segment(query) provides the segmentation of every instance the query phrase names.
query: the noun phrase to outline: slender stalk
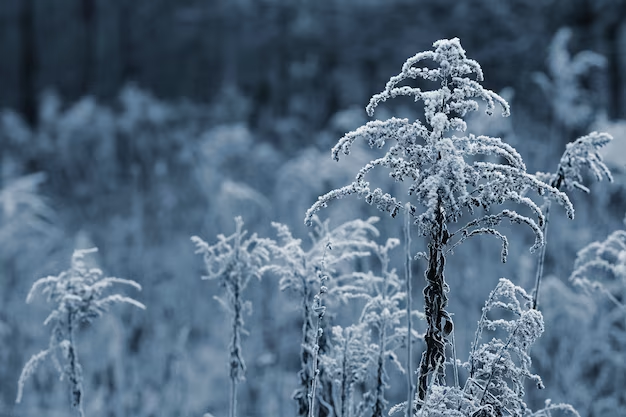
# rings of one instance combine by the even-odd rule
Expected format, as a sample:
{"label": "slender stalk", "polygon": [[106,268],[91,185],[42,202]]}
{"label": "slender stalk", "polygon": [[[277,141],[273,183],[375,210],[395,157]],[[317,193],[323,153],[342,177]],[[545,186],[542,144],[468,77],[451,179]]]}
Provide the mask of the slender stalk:
{"label": "slender stalk", "polygon": [[411,243],[410,230],[410,222],[409,207],[407,203],[405,214],[404,236],[405,244],[405,266],[406,288],[406,294],[407,300],[406,304],[407,314],[407,394],[406,417],[411,417],[412,413],[412,404],[414,396],[414,389],[412,377],[413,368],[412,361],[412,320],[411,316],[412,308],[412,281],[411,258],[411,252],[410,247]]}
{"label": "slender stalk", "polygon": [[72,405],[77,411],[80,417],[84,417],[84,412],[82,406],[82,386],[79,375],[80,371],[78,362],[77,353],[74,343],[74,334],[73,321],[74,315],[73,311],[68,311],[68,335],[69,343],[68,350],[69,372],[69,381],[71,385],[71,397]]}
{"label": "slender stalk", "polygon": [[545,206],[544,214],[545,218],[544,224],[542,228],[544,239],[544,245],[540,249],[536,274],[536,280],[533,294],[532,303],[532,309],[537,309],[538,303],[538,299],[540,287],[543,276],[544,264],[547,242],[547,234],[551,202],[550,200],[547,200]]}
{"label": "slender stalk", "polygon": [[309,388],[312,384],[312,377],[310,371],[311,354],[307,348],[309,344],[309,334],[313,327],[311,320],[311,306],[309,300],[309,288],[304,277],[301,277],[303,285],[303,296],[302,309],[303,315],[302,338],[300,357],[302,367],[298,374],[301,386],[294,396],[298,403],[298,416],[308,416],[309,412],[308,408],[310,402],[307,397]]}
{"label": "slender stalk", "polygon": [[349,336],[350,335],[346,334],[346,340],[344,340],[343,352],[342,365],[342,370],[341,393],[341,417],[348,417],[348,383],[348,374],[347,359],[348,351]]}
{"label": "slender stalk", "polygon": [[242,366],[241,359],[241,353],[239,349],[240,343],[240,334],[241,312],[241,304],[239,287],[237,278],[233,284],[233,285],[233,302],[234,306],[233,329],[231,344],[230,361],[230,377],[231,381],[230,400],[230,417],[236,417],[237,399],[237,393],[239,373]]}
{"label": "slender stalk", "polygon": [[[546,199],[544,213],[544,224],[542,228],[542,232],[544,237],[544,244],[541,248],[538,260],[538,264],[534,291],[532,295],[532,309],[537,309],[539,292],[543,274],[544,265],[547,242],[547,234],[549,219],[551,200]],[[550,185],[560,191],[562,185],[565,179],[565,175],[561,166],[561,164],[558,165],[556,177],[551,181]]]}
{"label": "slender stalk", "polygon": [[237,417],[237,399],[238,383],[243,377],[246,368],[241,349],[241,333],[243,325],[242,309],[243,311],[242,291],[245,286],[245,282],[244,271],[240,265],[242,238],[242,233],[241,229],[243,222],[237,222],[237,229],[234,244],[234,249],[235,253],[234,260],[235,270],[230,272],[234,276],[227,282],[230,287],[233,311],[232,334],[230,349],[230,378],[231,382],[230,399],[230,417]]}
{"label": "slender stalk", "polygon": [[[384,395],[384,357],[385,347],[384,342],[386,338],[386,326],[383,324],[381,327],[380,341],[379,348],[377,365],[376,388],[376,400],[375,404],[373,408],[373,412],[372,417],[382,417],[384,412],[384,403],[383,399]],[[410,375],[410,371],[406,373]],[[409,375],[409,382],[411,379]]]}
{"label": "slender stalk", "polygon": [[235,417],[236,415],[236,410],[237,386],[237,382],[236,378],[231,378],[230,402],[230,417]]}
{"label": "slender stalk", "polygon": [[472,344],[469,356],[470,366],[470,371],[468,380],[471,380],[473,378],[475,371],[475,353],[482,331],[484,327],[484,323],[487,317],[487,310],[486,306],[490,305],[494,297],[496,296],[498,288],[503,284],[501,280],[496,287],[491,293],[484,307],[483,306],[481,317],[478,324],[474,340]]}
{"label": "slender stalk", "polygon": [[453,330],[450,336],[451,336],[452,342],[451,346],[454,364],[453,368],[454,372],[454,377],[455,387],[458,388],[460,387],[458,369],[457,363],[456,344],[455,340],[454,331]]}
{"label": "slender stalk", "polygon": [[311,390],[309,397],[309,417],[314,417],[314,404],[319,372],[318,364],[319,356],[319,340],[322,332],[321,329],[321,322],[325,312],[325,308],[322,303],[322,295],[327,292],[326,283],[328,277],[325,273],[326,250],[331,249],[330,238],[324,249],[321,261],[320,282],[320,287],[319,291],[315,296],[313,302],[313,312],[316,313],[317,318],[314,338],[315,336],[315,344],[313,348],[313,378]]}
{"label": "slender stalk", "polygon": [[[309,417],[314,417],[314,402],[317,384],[319,372],[318,365],[319,341],[320,325],[322,315],[323,317],[323,312],[318,315],[315,331],[315,344],[313,350],[313,378],[312,382],[311,391],[309,395]],[[316,307],[314,305],[314,310]]]}
{"label": "slender stalk", "polygon": [[[373,410],[372,417],[383,417],[386,405],[384,397],[386,372],[385,371],[385,353],[387,350],[387,329],[390,322],[380,314],[374,328],[378,329],[379,346],[378,344],[376,379],[375,385],[376,389],[376,399],[372,409]],[[380,260],[383,280],[379,293],[382,297],[383,301],[383,305],[387,305],[389,298],[389,281],[391,274],[389,270],[389,262],[388,249],[377,251]],[[408,210],[407,212],[405,228],[405,244],[407,262],[410,267],[410,236],[407,232],[409,223]],[[409,386],[411,383],[410,370],[412,369],[408,363],[409,368],[407,375]],[[407,277],[410,273],[410,268],[407,274]],[[412,395],[411,391],[408,395]]]}

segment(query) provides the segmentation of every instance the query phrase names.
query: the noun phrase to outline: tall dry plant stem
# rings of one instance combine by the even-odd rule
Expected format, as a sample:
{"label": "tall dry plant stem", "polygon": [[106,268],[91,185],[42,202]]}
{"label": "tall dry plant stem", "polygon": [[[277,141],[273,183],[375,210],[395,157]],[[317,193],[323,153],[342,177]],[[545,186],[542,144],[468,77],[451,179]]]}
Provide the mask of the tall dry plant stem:
{"label": "tall dry plant stem", "polygon": [[409,214],[410,207],[407,204],[405,214],[404,234],[405,252],[405,268],[406,290],[406,306],[407,328],[407,392],[406,417],[411,417],[413,408],[412,404],[414,397],[413,372],[413,362],[412,358],[413,354],[412,345],[413,345],[412,330],[412,271],[411,262],[412,258],[410,246],[411,246],[411,237],[410,232],[411,218]]}

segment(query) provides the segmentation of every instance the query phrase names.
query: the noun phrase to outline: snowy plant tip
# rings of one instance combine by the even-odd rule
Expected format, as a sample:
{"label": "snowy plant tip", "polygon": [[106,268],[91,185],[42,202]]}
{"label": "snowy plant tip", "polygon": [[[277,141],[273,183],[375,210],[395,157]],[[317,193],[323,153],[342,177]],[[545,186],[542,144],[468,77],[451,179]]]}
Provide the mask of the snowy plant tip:
{"label": "snowy plant tip", "polygon": [[[384,121],[371,121],[341,138],[332,151],[333,158],[338,159],[340,153],[349,154],[352,145],[356,139],[366,140],[371,147],[383,148],[388,142],[392,143],[385,155],[369,162],[358,171],[353,183],[321,195],[305,214],[305,224],[311,225],[314,214],[333,200],[355,195],[393,217],[404,210],[418,227],[420,235],[437,234],[441,224],[449,225],[460,221],[463,215],[473,216],[477,208],[488,212],[496,206],[511,202],[524,206],[531,211],[536,219],[508,210],[467,223],[455,237],[458,243],[471,236],[490,234],[503,241],[502,260],[507,258],[507,240],[493,228],[505,217],[513,222],[526,224],[534,231],[535,239],[531,252],[544,245],[542,229],[545,219],[541,209],[527,194],[532,191],[555,200],[566,209],[568,217],[573,218],[574,209],[566,194],[555,187],[528,173],[519,152],[499,138],[470,134],[461,137],[444,135],[449,130],[465,131],[465,123],[461,118],[469,111],[478,109],[477,97],[487,102],[488,114],[499,103],[507,116],[509,112],[508,104],[496,94],[483,88],[478,82],[484,78],[476,61],[467,59],[458,39],[437,41],[434,51],[422,52],[407,60],[400,74],[391,78],[383,92],[373,97],[367,109],[373,111],[377,104],[397,95],[409,95],[424,102],[425,122],[394,118]],[[409,182],[408,194],[413,201],[407,202],[401,197],[371,186],[367,175],[379,166],[388,169],[390,177],[397,182]],[[402,81],[417,78],[439,82],[439,89],[424,92],[419,88],[398,86]],[[414,65],[425,59],[431,60],[438,64],[437,68],[419,68]],[[588,140],[600,143],[605,138],[598,136]],[[475,74],[476,80],[468,79],[467,74]]]}
{"label": "snowy plant tip", "polygon": [[[384,91],[372,97],[366,109],[367,113],[372,117],[377,106],[388,99],[400,96],[412,96],[416,102],[423,101],[425,118],[431,130],[417,121],[409,123],[408,119],[392,118],[386,121],[373,121],[358,129],[345,135],[332,150],[333,159],[338,160],[340,151],[347,155],[354,140],[359,137],[366,139],[371,147],[383,147],[386,141],[375,134],[384,129],[398,132],[390,137],[399,140],[404,137],[420,137],[437,140],[448,130],[465,131],[468,125],[462,118],[470,111],[476,111],[480,107],[474,97],[482,99],[487,105],[486,113],[492,115],[497,103],[502,109],[502,116],[510,116],[510,107],[504,99],[492,91],[484,89],[477,81],[483,81],[483,75],[480,65],[475,61],[467,58],[458,38],[449,40],[441,40],[434,43],[435,51],[421,52],[410,58],[403,65],[402,72],[389,80]],[[407,80],[419,78],[440,83],[441,88],[431,91],[424,91],[419,88],[398,85]],[[426,58],[438,64],[438,68],[420,68],[413,66]],[[464,76],[474,73],[476,81]]]}
{"label": "snowy plant tip", "polygon": [[[501,97],[495,93],[485,89],[476,82],[484,80],[482,69],[476,61],[467,58],[458,38],[436,41],[433,45],[436,51],[429,51],[421,52],[408,59],[403,65],[401,73],[391,78],[387,84],[384,91],[372,97],[366,109],[368,115],[373,116],[374,111],[378,104],[396,96],[412,96],[416,101],[420,100],[424,101],[426,119],[434,128],[445,127],[450,127],[465,131],[465,122],[458,118],[451,118],[448,125],[447,113],[454,112],[463,117],[469,111],[474,111],[478,109],[478,104],[472,97],[479,97],[487,103],[487,114],[492,114],[497,102],[502,108],[503,117],[510,115],[510,109],[508,103]],[[442,88],[434,91],[425,92],[418,88],[398,85],[403,81],[418,78],[436,82],[441,82]],[[431,60],[438,64],[437,68],[415,67],[422,60]],[[476,81],[469,79],[467,75],[474,73]],[[440,108],[443,102],[444,108]]]}
{"label": "snowy plant tip", "polygon": [[579,138],[574,142],[567,144],[566,149],[559,163],[558,171],[553,179],[553,183],[558,187],[563,183],[569,189],[576,188],[584,192],[588,193],[589,189],[582,184],[582,174],[584,170],[589,171],[597,181],[601,181],[605,176],[609,182],[613,182],[613,178],[608,167],[605,164],[598,150],[614,139],[609,133],[599,133],[594,131],[588,135]]}
{"label": "snowy plant tip", "polygon": [[207,273],[202,279],[209,280],[217,280],[226,284],[234,279],[231,272],[238,269],[242,274],[242,284],[246,285],[249,278],[253,277],[260,279],[263,265],[269,261],[272,243],[270,239],[261,238],[255,233],[248,237],[248,231],[243,229],[244,222],[241,216],[236,216],[235,220],[236,230],[231,236],[218,235],[216,244],[211,245],[198,236],[192,236],[191,240],[196,246],[195,253],[203,255]]}
{"label": "snowy plant tip", "polygon": [[31,303],[38,291],[47,296],[47,300],[57,303],[58,307],[46,318],[44,325],[48,323],[64,312],[80,309],[80,319],[88,321],[95,317],[101,316],[112,303],[127,303],[142,309],[146,308],[144,304],[132,298],[118,294],[104,295],[103,292],[114,284],[122,284],[132,286],[138,290],[142,289],[141,285],[133,280],[111,277],[104,277],[101,269],[88,267],[85,261],[85,256],[97,252],[98,248],[78,249],[73,252],[70,269],[61,273],[57,276],[50,276],[39,279],[32,286],[26,298],[26,303]]}

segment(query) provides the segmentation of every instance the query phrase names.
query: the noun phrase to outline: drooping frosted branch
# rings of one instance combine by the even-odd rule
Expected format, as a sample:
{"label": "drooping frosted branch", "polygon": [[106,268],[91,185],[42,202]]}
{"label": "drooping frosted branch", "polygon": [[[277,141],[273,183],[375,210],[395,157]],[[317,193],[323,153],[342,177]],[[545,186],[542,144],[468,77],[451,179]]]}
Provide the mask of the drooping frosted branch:
{"label": "drooping frosted branch", "polygon": [[626,231],[619,230],[612,233],[604,242],[593,242],[578,252],[570,280],[576,285],[590,292],[599,291],[603,293],[615,304],[626,312],[626,304],[623,299],[623,291],[626,286]]}
{"label": "drooping frosted branch", "polygon": [[582,184],[582,172],[589,171],[597,181],[601,181],[605,176],[608,181],[612,182],[613,178],[608,167],[604,164],[603,159],[598,150],[613,140],[612,136],[607,133],[592,132],[588,135],[578,138],[577,140],[566,145],[566,150],[562,156],[556,173],[550,179],[558,189],[563,184],[569,189],[576,188],[588,193],[589,189]]}

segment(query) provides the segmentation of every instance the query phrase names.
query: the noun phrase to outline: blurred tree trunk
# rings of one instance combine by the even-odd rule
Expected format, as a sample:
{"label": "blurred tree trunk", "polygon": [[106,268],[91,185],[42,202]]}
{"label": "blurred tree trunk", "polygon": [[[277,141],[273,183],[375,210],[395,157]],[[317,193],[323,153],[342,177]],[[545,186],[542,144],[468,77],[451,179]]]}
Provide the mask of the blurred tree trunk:
{"label": "blurred tree trunk", "polygon": [[623,18],[626,14],[626,0],[608,0],[602,1],[588,0],[594,13],[591,18],[593,32],[600,41],[599,50],[607,59],[607,82],[606,101],[609,118],[614,119],[626,118],[626,22]]}
{"label": "blurred tree trunk", "polygon": [[626,23],[620,19],[607,28],[607,36],[609,44],[608,68],[609,86],[609,116],[612,118],[626,118]]}
{"label": "blurred tree trunk", "polygon": [[118,0],[118,32],[117,36],[119,40],[120,77],[121,84],[122,86],[129,81],[135,79],[137,74],[137,67],[134,58],[134,47],[132,39],[131,22],[132,17],[131,14],[132,1],[126,0]]}
{"label": "blurred tree trunk", "polygon": [[20,0],[19,19],[19,29],[21,41],[20,52],[19,88],[21,97],[20,102],[20,110],[27,123],[32,127],[36,126],[37,120],[37,107],[36,98],[37,58],[37,48],[35,34],[35,7],[34,0]]}
{"label": "blurred tree trunk", "polygon": [[240,12],[236,4],[231,4],[229,0],[219,2],[219,12],[221,19],[218,21],[220,25],[219,31],[223,35],[220,44],[221,49],[222,69],[221,84],[222,89],[226,86],[236,86],[238,79],[238,63],[239,41],[238,37],[241,28],[240,23]]}
{"label": "blurred tree trunk", "polygon": [[83,27],[83,52],[82,61],[83,71],[81,77],[81,81],[80,91],[82,95],[86,95],[90,93],[93,88],[94,63],[96,51],[96,37],[97,31],[95,13],[96,13],[95,0],[81,0],[81,20]]}

